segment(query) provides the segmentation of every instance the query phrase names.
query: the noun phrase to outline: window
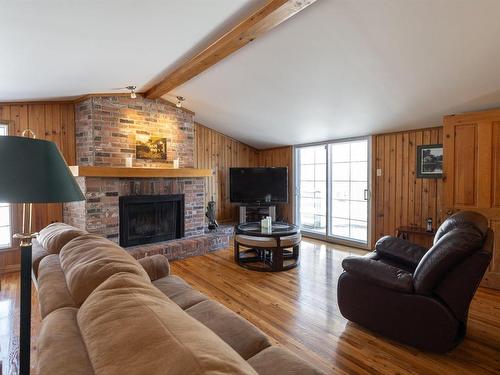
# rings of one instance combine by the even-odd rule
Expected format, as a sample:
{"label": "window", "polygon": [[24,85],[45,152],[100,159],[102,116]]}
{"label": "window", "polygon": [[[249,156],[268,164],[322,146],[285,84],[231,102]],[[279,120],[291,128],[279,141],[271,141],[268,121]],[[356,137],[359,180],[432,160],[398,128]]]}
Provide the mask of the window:
{"label": "window", "polygon": [[367,139],[355,139],[355,140],[332,142],[319,145],[296,147],[296,220],[304,232],[364,245],[368,243],[368,203],[369,199],[368,176],[369,165],[368,150],[369,145]]}
{"label": "window", "polygon": [[[11,247],[11,222],[10,205],[7,203],[0,203],[0,248],[6,248]],[[8,135],[8,124],[0,124],[0,136]]]}

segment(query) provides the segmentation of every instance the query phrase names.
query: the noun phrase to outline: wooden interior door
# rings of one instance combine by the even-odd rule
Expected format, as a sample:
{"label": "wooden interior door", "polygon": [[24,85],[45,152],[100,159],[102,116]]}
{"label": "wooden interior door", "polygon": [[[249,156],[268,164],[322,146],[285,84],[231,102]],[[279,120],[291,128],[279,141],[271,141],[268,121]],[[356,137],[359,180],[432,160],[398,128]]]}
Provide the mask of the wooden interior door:
{"label": "wooden interior door", "polygon": [[495,234],[493,257],[482,284],[482,285],[500,290],[500,110],[488,111],[446,116],[444,118],[444,130],[443,145],[444,149],[442,213],[442,217],[446,217],[459,210],[468,210],[480,212],[488,218],[491,227]]}

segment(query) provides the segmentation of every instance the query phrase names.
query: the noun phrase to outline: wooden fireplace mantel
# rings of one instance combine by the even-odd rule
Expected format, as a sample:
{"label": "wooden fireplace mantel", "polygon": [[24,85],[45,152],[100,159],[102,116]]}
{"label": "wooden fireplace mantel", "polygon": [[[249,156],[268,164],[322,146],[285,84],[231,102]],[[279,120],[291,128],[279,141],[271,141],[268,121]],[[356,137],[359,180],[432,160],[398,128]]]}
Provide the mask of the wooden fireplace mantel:
{"label": "wooden fireplace mantel", "polygon": [[69,166],[69,167],[74,177],[107,177],[130,178],[168,178],[197,177],[208,177],[212,175],[211,169],[185,168],[146,168],[134,167],[130,168],[124,167],[109,167],[87,166]]}

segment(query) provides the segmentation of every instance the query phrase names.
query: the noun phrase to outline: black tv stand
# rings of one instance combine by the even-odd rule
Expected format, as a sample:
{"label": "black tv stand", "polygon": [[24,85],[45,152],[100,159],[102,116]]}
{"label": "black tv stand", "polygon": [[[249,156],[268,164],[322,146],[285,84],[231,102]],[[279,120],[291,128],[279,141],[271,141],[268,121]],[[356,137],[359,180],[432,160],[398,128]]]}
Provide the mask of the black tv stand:
{"label": "black tv stand", "polygon": [[244,223],[250,221],[260,221],[263,217],[271,216],[273,222],[277,221],[276,220],[276,205],[261,204],[257,203],[255,204],[241,205],[239,208],[239,224]]}

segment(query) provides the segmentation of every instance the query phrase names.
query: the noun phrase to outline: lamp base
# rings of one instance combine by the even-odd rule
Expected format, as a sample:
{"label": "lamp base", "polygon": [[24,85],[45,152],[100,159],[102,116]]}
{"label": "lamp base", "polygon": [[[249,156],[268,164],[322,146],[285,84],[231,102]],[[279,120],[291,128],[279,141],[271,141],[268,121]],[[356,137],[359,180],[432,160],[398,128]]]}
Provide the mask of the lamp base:
{"label": "lamp base", "polygon": [[21,287],[20,300],[20,315],[19,348],[19,375],[30,375],[30,351],[31,329],[31,278],[32,256],[32,238],[36,237],[36,234],[24,235],[17,234],[13,237],[21,240],[21,262],[20,283]]}

